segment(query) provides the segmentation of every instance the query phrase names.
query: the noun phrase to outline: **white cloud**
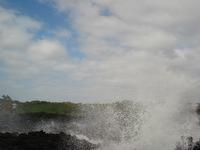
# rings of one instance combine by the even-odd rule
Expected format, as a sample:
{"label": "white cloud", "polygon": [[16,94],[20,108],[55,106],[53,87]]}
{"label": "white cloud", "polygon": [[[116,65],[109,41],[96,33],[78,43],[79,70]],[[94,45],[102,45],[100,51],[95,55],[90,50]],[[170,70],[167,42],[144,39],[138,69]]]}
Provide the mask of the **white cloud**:
{"label": "white cloud", "polygon": [[60,67],[63,66],[71,66],[71,64],[67,52],[65,48],[58,40],[45,38],[41,39],[36,39],[35,37],[38,31],[42,29],[42,23],[25,16],[13,11],[2,8],[0,8],[0,48],[1,56],[0,54],[1,66],[1,70],[6,73],[12,78],[19,79],[27,78],[32,79],[36,79],[37,81],[37,76],[42,75],[45,71],[45,74],[53,74],[54,71],[67,71],[68,67]]}
{"label": "white cloud", "polygon": [[[139,72],[142,74],[142,70],[140,66],[147,69],[149,64],[156,62],[151,66],[158,66],[151,69],[155,76],[157,76],[157,71],[162,70],[167,72],[171,72],[175,76],[180,76],[176,71],[174,72],[171,66],[175,66],[180,56],[176,53],[177,49],[180,49],[179,53],[185,53],[183,48],[188,47],[194,52],[190,54],[194,55],[199,52],[193,50],[193,49],[197,49],[198,45],[197,41],[199,34],[198,21],[200,17],[198,11],[198,7],[199,2],[193,0],[189,2],[185,0],[183,1],[175,0],[177,1],[167,1],[161,2],[156,0],[146,1],[139,1],[129,0],[125,2],[118,0],[111,0],[103,1],[105,0],[94,1],[90,0],[82,1],[78,0],[74,1],[68,0],[59,0],[54,1],[60,11],[64,11],[69,12],[70,10],[73,20],[74,26],[78,29],[81,34],[80,40],[81,42],[81,49],[85,52],[89,59],[87,62],[92,62],[96,64],[92,66],[90,71],[95,70],[94,72],[105,75],[103,72],[107,70],[114,72],[120,70],[128,75],[131,72]],[[102,9],[108,9],[112,14],[107,16],[101,14]],[[145,59],[136,56],[142,52],[146,57]],[[120,67],[122,62],[126,62],[126,67]],[[119,78],[118,81],[123,82],[125,78]],[[183,77],[185,75],[189,78],[187,73],[182,72]],[[130,67],[128,66],[134,66],[129,70],[125,69]],[[158,60],[163,60],[157,64],[156,64]],[[112,66],[107,62],[112,62],[113,66]],[[145,72],[144,78],[148,78]],[[101,69],[102,64],[106,64]],[[87,73],[88,74],[88,68],[86,67]],[[94,76],[92,72],[90,76]]]}
{"label": "white cloud", "polygon": [[9,10],[5,10],[7,9],[0,8],[0,25],[1,23],[0,30],[1,31],[0,38],[0,44],[2,49],[17,49],[29,44],[29,41],[35,36],[27,31],[28,29],[33,31],[38,29],[41,27],[41,23],[38,22],[30,19],[30,18],[22,16],[19,15],[16,20],[16,12]]}
{"label": "white cloud", "polygon": [[[65,82],[55,85],[52,89],[56,86],[67,87],[67,81],[69,76],[73,80],[80,92],[79,98],[84,97],[83,99],[115,99],[115,97],[119,97],[123,99],[133,97],[145,89],[149,93],[154,93],[158,91],[164,96],[169,94],[164,92],[167,88],[171,92],[172,97],[177,95],[176,91],[183,92],[189,88],[197,85],[199,70],[198,64],[199,45],[198,41],[200,34],[198,25],[200,18],[198,11],[198,6],[199,2],[195,0],[188,2],[187,0],[163,1],[154,0],[148,1],[127,0],[126,2],[118,0],[87,0],[83,1],[79,0],[42,0],[43,3],[47,2],[54,3],[55,8],[59,11],[67,12],[70,16],[71,22],[81,35],[78,38],[80,49],[87,57],[81,61],[74,61],[67,53],[67,51],[59,41],[55,39],[47,39],[34,40],[35,32],[29,32],[29,30],[37,30],[42,27],[42,23],[36,21],[28,17],[23,16],[8,10],[2,9],[0,23],[7,24],[0,27],[1,33],[1,58],[6,62],[7,66],[6,70],[12,70],[13,74],[21,68],[34,80],[31,75],[39,74],[45,71],[51,74],[56,74],[58,70],[64,78],[57,80],[65,80]],[[56,30],[55,34],[59,37],[70,38],[70,32],[64,28]],[[72,100],[76,93],[75,89],[71,94]],[[110,11],[110,14],[101,13],[106,10]],[[111,91],[107,94],[102,94],[107,91]],[[5,38],[6,34],[10,36]],[[13,59],[5,59],[6,57]]]}
{"label": "white cloud", "polygon": [[57,41],[45,40],[40,40],[34,43],[32,43],[28,49],[28,53],[35,62],[35,60],[39,61],[48,60],[46,61],[51,60],[63,59],[63,57],[67,56],[66,51],[65,53],[65,48],[58,42]]}

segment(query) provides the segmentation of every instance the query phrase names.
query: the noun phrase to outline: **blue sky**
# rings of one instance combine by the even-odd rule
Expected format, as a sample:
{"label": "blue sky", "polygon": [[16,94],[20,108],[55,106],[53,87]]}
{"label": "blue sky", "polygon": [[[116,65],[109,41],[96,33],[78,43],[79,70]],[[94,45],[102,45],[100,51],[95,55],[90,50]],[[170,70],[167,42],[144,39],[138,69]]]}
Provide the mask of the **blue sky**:
{"label": "blue sky", "polygon": [[19,0],[15,1],[11,0],[4,0],[1,2],[3,7],[10,9],[14,9],[18,11],[23,15],[27,15],[37,20],[44,22],[47,28],[53,29],[57,27],[70,26],[70,22],[67,17],[63,17],[65,16],[60,12],[60,13],[57,12],[55,8],[54,8],[50,5],[46,5],[36,0]]}
{"label": "blue sky", "polygon": [[199,23],[200,25],[199,6],[200,2],[195,0],[183,0],[180,5],[180,0],[168,1],[160,1],[156,0],[146,1],[130,0],[125,2],[120,0],[0,0],[0,84],[0,95],[7,94],[16,99],[26,100],[35,99],[55,100],[59,99],[82,102],[94,102],[110,101],[126,99],[150,100],[159,97],[166,97],[170,99],[177,97],[181,97],[184,92],[188,90],[199,89],[200,57],[200,46],[199,42],[200,36]]}
{"label": "blue sky", "polygon": [[52,31],[63,28],[70,31],[70,38],[62,37],[58,38],[68,49],[71,56],[76,58],[78,59],[82,59],[86,56],[84,54],[80,52],[78,43],[77,38],[79,33],[73,25],[67,13],[63,13],[63,12],[57,10],[54,6],[49,3],[46,4],[37,0],[15,0],[17,1],[9,0],[2,0],[0,3],[4,8],[15,10],[21,14],[22,15],[28,16],[43,23],[43,29],[36,33],[36,38],[41,38],[45,37],[54,38],[55,35],[50,31]]}

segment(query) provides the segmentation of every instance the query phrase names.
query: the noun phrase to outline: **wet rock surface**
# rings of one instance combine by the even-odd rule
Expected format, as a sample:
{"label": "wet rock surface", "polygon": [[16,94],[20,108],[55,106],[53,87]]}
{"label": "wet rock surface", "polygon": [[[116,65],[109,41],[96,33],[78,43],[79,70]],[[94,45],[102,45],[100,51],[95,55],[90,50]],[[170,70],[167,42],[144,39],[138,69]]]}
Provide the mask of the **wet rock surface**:
{"label": "wet rock surface", "polygon": [[98,148],[98,145],[93,144],[88,142],[89,141],[77,139],[75,136],[68,135],[62,132],[58,134],[46,133],[42,131],[38,132],[30,132],[26,134],[22,133],[21,134],[15,133],[0,133],[0,150],[94,150]]}
{"label": "wet rock surface", "polygon": [[177,144],[175,150],[200,150],[200,138],[199,140],[195,142],[193,141],[193,137],[189,136],[190,137],[186,137],[182,136],[181,139],[181,141],[177,142]]}

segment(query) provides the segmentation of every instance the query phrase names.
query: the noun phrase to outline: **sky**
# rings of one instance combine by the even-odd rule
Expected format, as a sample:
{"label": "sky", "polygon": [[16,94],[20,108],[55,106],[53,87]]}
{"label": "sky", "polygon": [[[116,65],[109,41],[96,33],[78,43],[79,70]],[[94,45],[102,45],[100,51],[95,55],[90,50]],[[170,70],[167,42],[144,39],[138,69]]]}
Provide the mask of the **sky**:
{"label": "sky", "polygon": [[200,45],[199,41],[200,37],[200,16],[199,9],[200,1],[196,0],[139,0],[128,0],[124,1],[120,0],[14,0],[0,0],[0,95],[7,94],[16,99],[25,101],[30,100],[70,101],[75,102],[107,102],[126,99],[131,100],[149,100],[162,98],[165,99],[194,95],[195,99],[199,100],[198,90],[200,90]]}

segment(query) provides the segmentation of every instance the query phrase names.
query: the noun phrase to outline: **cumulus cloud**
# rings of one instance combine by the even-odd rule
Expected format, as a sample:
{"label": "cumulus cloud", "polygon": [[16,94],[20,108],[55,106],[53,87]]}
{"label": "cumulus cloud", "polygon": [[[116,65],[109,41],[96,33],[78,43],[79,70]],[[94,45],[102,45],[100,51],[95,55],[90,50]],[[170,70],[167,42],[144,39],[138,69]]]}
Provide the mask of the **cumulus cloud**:
{"label": "cumulus cloud", "polygon": [[84,1],[78,0],[74,1],[68,0],[50,0],[54,2],[58,11],[70,12],[73,24],[80,33],[79,41],[81,49],[87,56],[87,60],[80,63],[81,67],[79,72],[75,71],[74,75],[86,80],[94,86],[90,89],[99,89],[92,92],[101,97],[107,87],[111,94],[107,98],[119,97],[130,98],[140,91],[147,93],[155,93],[163,97],[172,94],[173,96],[178,95],[175,91],[183,92],[192,86],[196,86],[198,78],[199,70],[198,64],[199,62],[198,55],[199,51],[198,49],[199,45],[197,41],[199,37],[199,30],[198,26],[200,17],[198,11],[198,7],[199,2],[193,0],[189,2],[185,0],[183,1],[178,0],[171,2],[166,1],[162,2],[155,0],[138,2],[131,0],[124,2],[117,0],[101,0],[97,1],[89,0]]}
{"label": "cumulus cloud", "polygon": [[[76,98],[80,100],[89,98],[91,100],[97,99],[112,100],[117,98],[122,99],[131,99],[137,95],[143,95],[143,91],[147,91],[145,92],[154,97],[176,96],[192,87],[198,86],[199,74],[199,45],[198,40],[200,35],[199,26],[198,28],[200,17],[198,11],[199,2],[195,0],[189,1],[186,0],[164,1],[153,0],[149,1],[142,1],[128,0],[125,2],[118,0],[87,0],[83,1],[79,0],[43,0],[40,2],[51,4],[59,11],[65,12],[70,18],[72,24],[79,34],[78,41],[81,52],[87,56],[82,60],[76,61],[68,55],[67,50],[56,38],[52,39],[47,38],[39,39],[35,39],[35,31],[39,31],[42,27],[42,23],[14,12],[1,8],[0,14],[1,32],[1,59],[5,64],[3,70],[16,75],[22,67],[24,74],[34,80],[33,75],[41,75],[42,71],[50,75],[59,73],[62,79],[57,79],[59,83],[54,85],[49,91],[54,91],[55,87],[64,89],[61,91],[72,89],[77,89],[79,94],[77,95],[76,90],[71,90],[71,98]],[[63,28],[55,31],[57,38],[62,37],[70,37],[70,32]],[[68,84],[70,79],[74,84]]]}
{"label": "cumulus cloud", "polygon": [[46,68],[50,68],[53,69],[53,64],[58,65],[67,64],[69,60],[67,50],[59,41],[55,39],[51,39],[47,37],[37,39],[36,37],[35,37],[42,27],[42,23],[25,16],[20,15],[16,12],[2,8],[1,7],[0,12],[1,17],[0,24],[1,24],[0,29],[1,32],[0,37],[1,40],[0,43],[1,56],[0,57],[2,62],[10,69],[10,67],[14,68],[23,69],[25,70],[29,68],[34,67],[40,70],[42,66],[46,64]]}
{"label": "cumulus cloud", "polygon": [[28,50],[29,55],[31,56],[33,60],[38,60],[38,62],[42,61],[42,60],[46,61],[45,60],[49,61],[50,60],[56,60],[56,58],[60,59],[64,59],[62,57],[66,56],[66,54],[63,46],[59,43],[55,41],[43,40],[41,40],[34,43],[31,45],[30,46]]}
{"label": "cumulus cloud", "polygon": [[[0,8],[0,54],[0,69],[2,77],[1,80],[2,85],[1,88],[2,93],[15,93],[14,96],[21,97],[24,92],[30,93],[25,96],[27,98],[32,95],[38,95],[38,89],[45,86],[47,84],[51,86],[56,86],[49,83],[50,79],[54,82],[52,78],[55,78],[56,74],[66,74],[74,66],[71,62],[71,59],[69,58],[67,49],[59,41],[55,39],[51,39],[47,37],[41,38],[36,38],[37,34],[43,27],[43,23],[26,16],[22,15],[18,12],[10,10],[4,8]],[[43,94],[41,93],[41,97],[47,93]],[[35,94],[31,94],[31,90]],[[30,90],[27,90],[27,85]]]}

